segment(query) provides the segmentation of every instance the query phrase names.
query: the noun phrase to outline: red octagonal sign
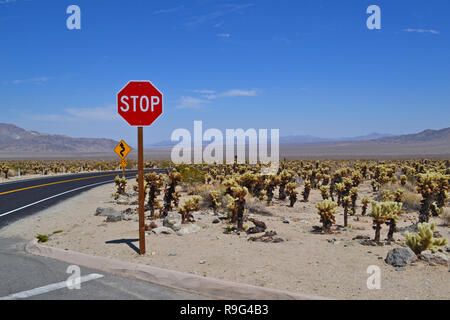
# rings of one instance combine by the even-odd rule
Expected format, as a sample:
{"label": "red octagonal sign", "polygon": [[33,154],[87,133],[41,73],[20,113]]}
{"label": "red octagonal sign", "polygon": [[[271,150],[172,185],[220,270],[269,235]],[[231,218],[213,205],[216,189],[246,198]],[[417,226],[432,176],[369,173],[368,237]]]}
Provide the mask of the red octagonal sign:
{"label": "red octagonal sign", "polygon": [[118,112],[131,126],[150,126],[163,112],[163,94],[149,81],[131,81],[117,94]]}

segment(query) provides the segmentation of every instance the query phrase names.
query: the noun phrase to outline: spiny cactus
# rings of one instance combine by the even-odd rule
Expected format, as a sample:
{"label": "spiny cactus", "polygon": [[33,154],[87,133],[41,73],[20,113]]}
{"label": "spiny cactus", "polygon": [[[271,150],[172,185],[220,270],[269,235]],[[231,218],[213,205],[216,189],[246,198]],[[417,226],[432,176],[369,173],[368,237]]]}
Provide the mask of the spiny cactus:
{"label": "spiny cactus", "polygon": [[287,184],[292,181],[293,176],[292,172],[289,170],[283,170],[279,176],[279,199],[281,200],[285,200],[286,198],[286,194],[285,189]]}
{"label": "spiny cactus", "polygon": [[308,202],[309,197],[311,189],[312,189],[310,181],[305,181],[304,186],[304,190],[302,192],[303,200],[304,202]]}
{"label": "spiny cactus", "polygon": [[163,180],[161,175],[154,172],[147,174],[144,177],[146,184],[146,190],[148,187],[148,196],[149,194],[148,204],[150,211],[150,215],[152,218],[155,217],[155,209],[157,209],[161,210],[162,208],[157,198],[161,191],[163,184]]}
{"label": "spiny cactus", "polygon": [[344,209],[344,227],[347,227],[348,225],[348,210],[350,206],[351,202],[351,198],[349,196],[345,196],[342,200],[342,206]]}
{"label": "spiny cactus", "polygon": [[381,203],[374,201],[372,203],[372,210],[370,214],[373,220],[373,227],[375,230],[375,234],[374,241],[378,244],[380,243],[381,225],[386,222],[389,218],[388,214],[387,207],[385,203]]}
{"label": "spiny cactus", "polygon": [[402,186],[405,186],[407,182],[407,176],[405,175],[401,175],[400,178],[400,182]]}
{"label": "spiny cactus", "polygon": [[419,232],[412,234],[406,231],[406,243],[416,254],[420,254],[422,251],[431,250],[434,252],[439,249],[438,248],[447,244],[447,238],[433,238],[434,231],[436,224],[435,222],[429,223],[418,223],[417,227]]}
{"label": "spiny cactus", "polygon": [[167,184],[165,188],[164,197],[164,206],[162,214],[163,217],[167,216],[168,212],[172,210],[172,203],[174,199],[174,194],[176,190],[176,187],[180,182],[182,178],[181,174],[178,171],[174,170],[168,174],[168,180]]}
{"label": "spiny cactus", "polygon": [[186,199],[183,205],[178,208],[178,212],[182,215],[182,224],[184,224],[190,222],[194,222],[194,218],[192,214],[190,213],[199,210],[199,204],[201,200],[201,196],[193,196],[193,197]]}
{"label": "spiny cactus", "polygon": [[322,198],[323,200],[327,200],[330,196],[329,190],[327,186],[323,185],[319,187],[319,189],[321,193]]}
{"label": "spiny cactus", "polygon": [[437,186],[436,179],[437,175],[434,173],[426,173],[424,174],[419,174],[417,182],[416,181],[417,187],[417,191],[422,195],[421,206],[419,213],[419,222],[428,222],[429,220],[430,212],[434,194],[436,193]]}
{"label": "spiny cactus", "polygon": [[357,187],[352,187],[350,191],[350,195],[352,204],[352,211],[354,215],[356,212],[356,202],[358,198],[358,193],[359,191]]}
{"label": "spiny cactus", "polygon": [[366,215],[367,209],[368,208],[368,204],[370,204],[371,200],[369,198],[365,197],[361,200],[362,206],[362,210],[361,215],[364,216]]}
{"label": "spiny cactus", "polygon": [[221,205],[220,200],[219,200],[221,195],[220,191],[214,190],[212,190],[208,192],[207,196],[207,200],[211,202],[211,206],[214,212],[217,212]]}
{"label": "spiny cactus", "polygon": [[331,227],[335,222],[335,216],[334,216],[337,212],[336,208],[337,204],[333,201],[327,200],[323,200],[325,201],[319,202],[316,206],[317,210],[318,208],[318,213],[321,217],[320,222],[322,222],[322,230],[326,233],[331,233]]}
{"label": "spiny cactus", "polygon": [[398,189],[397,189],[394,194],[394,201],[397,202],[402,202],[402,197],[404,193],[404,190]]}
{"label": "spiny cactus", "polygon": [[126,193],[125,189],[127,184],[127,180],[118,176],[116,176],[114,181],[116,185],[117,189],[117,194],[122,195],[126,195]]}
{"label": "spiny cactus", "polygon": [[270,205],[272,204],[272,200],[274,195],[274,190],[279,183],[279,178],[275,175],[269,175],[265,182],[266,190],[267,204]]}
{"label": "spiny cactus", "polygon": [[231,222],[233,223],[237,222],[237,227],[238,231],[243,231],[243,224],[245,209],[245,197],[248,193],[248,188],[244,187],[237,186],[232,188],[233,195],[229,198],[231,198],[227,207],[231,213]]}
{"label": "spiny cactus", "polygon": [[8,175],[10,168],[10,167],[6,165],[2,165],[4,166],[1,166],[1,170],[4,174],[5,175],[5,179],[8,179]]}
{"label": "spiny cactus", "polygon": [[290,207],[293,207],[297,199],[298,192],[296,191],[297,185],[296,183],[291,182],[286,185],[286,192],[289,197],[290,203]]}
{"label": "spiny cactus", "polygon": [[387,211],[388,220],[385,224],[389,225],[389,230],[387,236],[387,241],[394,241],[394,240],[393,236],[396,231],[396,226],[398,222],[398,216],[406,212],[402,210],[403,203],[399,202],[388,202],[384,204],[387,206],[386,212]]}

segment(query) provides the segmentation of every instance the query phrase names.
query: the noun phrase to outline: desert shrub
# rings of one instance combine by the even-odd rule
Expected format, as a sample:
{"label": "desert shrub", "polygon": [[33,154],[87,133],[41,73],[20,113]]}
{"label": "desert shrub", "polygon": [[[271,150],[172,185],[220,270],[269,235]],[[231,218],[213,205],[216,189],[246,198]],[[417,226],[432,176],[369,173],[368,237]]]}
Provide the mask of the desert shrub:
{"label": "desert shrub", "polygon": [[38,242],[43,243],[47,242],[49,240],[49,236],[47,235],[38,234],[36,237],[38,240]]}
{"label": "desert shrub", "polygon": [[440,217],[443,221],[443,224],[446,226],[450,226],[450,208],[446,207],[447,208],[442,208],[440,212]]}
{"label": "desert shrub", "polygon": [[254,214],[266,216],[272,216],[273,214],[265,207],[264,203],[261,202],[261,200],[251,197],[247,197],[245,205],[247,212]]}
{"label": "desert shrub", "polygon": [[178,167],[178,171],[180,174],[182,183],[188,185],[186,186],[191,187],[197,184],[201,184],[204,183],[205,179],[205,172],[202,171],[198,168],[193,166],[181,165]]}

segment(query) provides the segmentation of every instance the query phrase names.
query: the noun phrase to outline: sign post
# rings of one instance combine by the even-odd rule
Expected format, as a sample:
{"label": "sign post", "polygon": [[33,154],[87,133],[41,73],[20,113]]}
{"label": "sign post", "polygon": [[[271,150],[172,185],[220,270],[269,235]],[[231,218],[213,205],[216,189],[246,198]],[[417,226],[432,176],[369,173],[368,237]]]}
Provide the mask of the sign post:
{"label": "sign post", "polygon": [[138,198],[139,206],[139,238],[140,254],[144,255],[146,251],[145,230],[144,201],[145,197],[144,182],[144,167],[143,144],[143,126],[149,126],[163,113],[162,93],[149,81],[131,81],[117,94],[118,108],[118,113],[132,126],[138,126],[138,182],[139,194]]}

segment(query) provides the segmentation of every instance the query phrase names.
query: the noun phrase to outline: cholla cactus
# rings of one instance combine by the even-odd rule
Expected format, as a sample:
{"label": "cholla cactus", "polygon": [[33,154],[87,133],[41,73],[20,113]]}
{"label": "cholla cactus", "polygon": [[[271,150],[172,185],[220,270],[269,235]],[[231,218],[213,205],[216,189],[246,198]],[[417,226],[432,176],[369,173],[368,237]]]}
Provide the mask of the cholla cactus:
{"label": "cholla cactus", "polygon": [[199,210],[199,204],[201,200],[201,196],[193,196],[193,197],[186,199],[184,203],[181,207],[178,208],[178,212],[182,215],[182,224],[184,224],[190,222],[194,222],[194,218],[191,212]]}
{"label": "cholla cactus", "polygon": [[279,176],[279,199],[281,200],[285,200],[286,198],[286,194],[285,189],[287,184],[291,181],[293,177],[293,173],[289,170],[283,170]]}
{"label": "cholla cactus", "polygon": [[222,184],[226,187],[226,189],[225,194],[232,195],[232,187],[234,187],[238,186],[238,185],[237,181],[233,178],[227,178],[229,179],[225,179]]}
{"label": "cholla cactus", "polygon": [[327,186],[326,186],[323,185],[319,187],[319,189],[321,193],[322,198],[323,200],[327,200],[330,196],[329,190]]}
{"label": "cholla cactus", "polygon": [[407,176],[405,175],[401,175],[400,178],[400,182],[402,186],[405,186],[407,182]]}
{"label": "cholla cactus", "polygon": [[265,182],[266,190],[267,204],[270,205],[271,205],[274,194],[274,190],[279,183],[279,178],[275,175],[269,175]]}
{"label": "cholla cactus", "polygon": [[390,191],[391,190],[383,190],[382,193],[382,199],[385,203],[386,202],[393,200],[393,197]]}
{"label": "cholla cactus", "polygon": [[358,193],[359,191],[357,187],[352,187],[350,191],[350,195],[352,204],[352,211],[354,215],[356,212],[356,202],[358,198]]}
{"label": "cholla cactus", "polygon": [[396,231],[396,226],[398,222],[398,216],[406,212],[402,210],[403,203],[399,202],[388,202],[383,204],[387,207],[386,212],[387,217],[388,215],[388,221],[385,223],[389,225],[389,230],[387,236],[387,241],[394,241],[394,240],[393,236]]}
{"label": "cholla cactus", "polygon": [[381,225],[387,221],[389,219],[387,207],[385,203],[381,203],[374,201],[373,200],[372,205],[372,210],[370,214],[373,220],[373,227],[375,230],[375,236],[374,241],[378,244],[380,243]]}
{"label": "cholla cactus", "polygon": [[215,190],[211,190],[207,195],[207,200],[211,202],[211,205],[214,212],[218,212],[216,211],[220,208],[221,204],[219,200],[221,195],[220,191]]}
{"label": "cholla cactus", "polygon": [[365,197],[361,200],[362,206],[362,213],[361,211],[362,216],[366,215],[368,204],[372,201],[369,198]]}
{"label": "cholla cactus", "polygon": [[8,175],[10,168],[8,165],[5,165],[1,166],[1,172],[3,172],[5,176],[5,179],[8,179]]}
{"label": "cholla cactus", "polygon": [[304,185],[304,189],[302,193],[303,199],[304,202],[308,202],[309,197],[311,189],[312,189],[310,181],[305,181]]}
{"label": "cholla cactus", "polygon": [[164,196],[164,206],[162,214],[163,217],[167,216],[168,212],[172,210],[172,203],[174,199],[174,194],[176,190],[176,186],[179,184],[182,179],[181,175],[178,171],[174,170],[168,174],[168,182],[165,189]]}
{"label": "cholla cactus", "polygon": [[238,231],[243,231],[243,224],[245,209],[245,197],[248,193],[248,188],[244,187],[237,186],[232,188],[233,195],[232,195],[229,203],[227,207],[231,213],[231,222],[233,223],[237,222],[237,227]]}
{"label": "cholla cactus", "polygon": [[144,176],[146,184],[146,188],[150,189],[149,190],[148,193],[149,195],[148,204],[150,211],[150,215],[152,218],[155,217],[155,209],[157,209],[161,210],[162,208],[157,198],[160,193],[161,193],[161,189],[163,185],[163,181],[162,176],[154,172],[147,174]]}
{"label": "cholla cactus", "polygon": [[443,246],[447,244],[447,238],[434,238],[433,236],[436,223],[432,222],[433,223],[419,223],[418,228],[419,232],[412,234],[406,231],[406,239],[407,237],[406,243],[416,254],[420,254],[422,251],[431,250],[434,252],[439,248],[437,247]]}
{"label": "cholla cactus", "polygon": [[331,233],[331,227],[335,222],[335,218],[334,216],[337,212],[336,208],[337,204],[333,201],[327,200],[323,200],[325,201],[319,202],[316,206],[317,210],[318,208],[318,213],[321,217],[320,222],[322,222],[322,230],[326,233]]}
{"label": "cholla cactus", "polygon": [[351,202],[351,198],[349,196],[345,196],[342,200],[342,205],[344,209],[344,227],[347,227],[348,225],[348,210],[350,206]]}
{"label": "cholla cactus", "polygon": [[335,186],[336,192],[338,197],[337,201],[338,205],[341,205],[342,199],[344,196],[346,188],[344,183],[336,183]]}
{"label": "cholla cactus", "polygon": [[402,202],[402,197],[404,193],[404,190],[398,189],[397,189],[394,194],[394,201],[397,202]]}
{"label": "cholla cactus", "polygon": [[417,182],[417,190],[422,196],[421,207],[419,213],[419,222],[428,222],[429,220],[430,212],[433,199],[433,196],[436,192],[437,187],[436,178],[436,174],[432,173],[428,173],[424,174],[419,174]]}
{"label": "cholla cactus", "polygon": [[127,182],[128,181],[124,178],[120,178],[119,176],[116,176],[114,181],[116,185],[117,189],[117,194],[121,195],[125,195],[126,194],[125,190]]}
{"label": "cholla cactus", "polygon": [[298,192],[296,191],[297,185],[296,183],[291,182],[286,185],[286,192],[289,197],[290,203],[290,207],[293,207],[297,199]]}

